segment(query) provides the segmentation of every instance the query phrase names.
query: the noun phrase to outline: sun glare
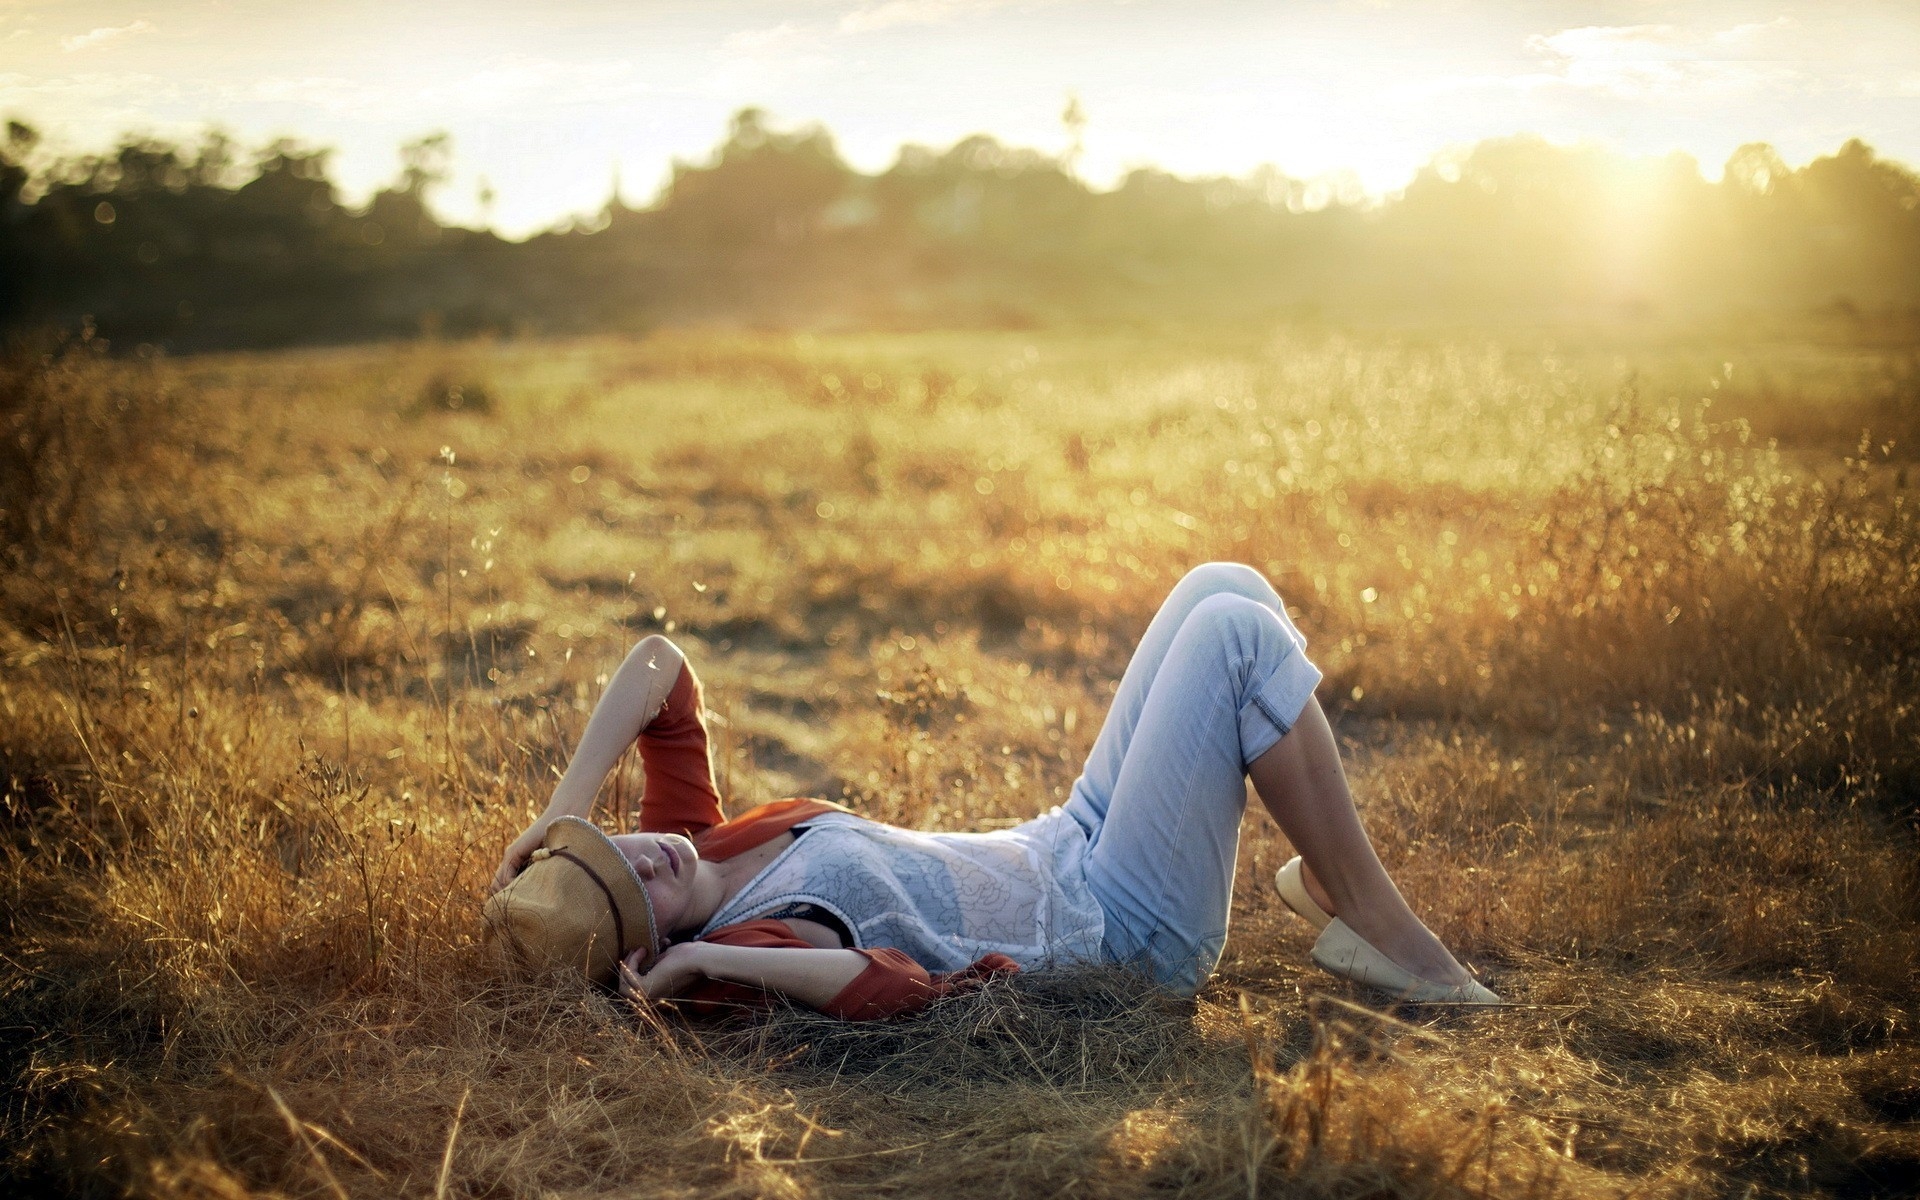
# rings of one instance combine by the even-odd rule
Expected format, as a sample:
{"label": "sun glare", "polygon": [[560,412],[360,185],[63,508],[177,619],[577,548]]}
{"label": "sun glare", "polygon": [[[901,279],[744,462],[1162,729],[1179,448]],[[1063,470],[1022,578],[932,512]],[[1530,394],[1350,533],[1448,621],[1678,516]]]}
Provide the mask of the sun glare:
{"label": "sun glare", "polygon": [[1658,273],[1673,269],[1676,259],[1688,258],[1697,248],[1684,244],[1673,224],[1680,207],[1677,190],[1698,179],[1694,163],[1678,156],[1665,159],[1610,159],[1598,170],[1595,212],[1595,253],[1596,283],[1606,301],[1620,305],[1645,305]]}

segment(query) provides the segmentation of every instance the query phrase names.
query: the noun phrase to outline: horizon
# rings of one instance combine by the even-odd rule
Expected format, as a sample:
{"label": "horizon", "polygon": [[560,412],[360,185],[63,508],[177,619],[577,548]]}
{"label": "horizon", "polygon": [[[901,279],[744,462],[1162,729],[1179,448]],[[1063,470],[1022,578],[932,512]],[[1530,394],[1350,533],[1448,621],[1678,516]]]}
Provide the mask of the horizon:
{"label": "horizon", "polygon": [[[777,128],[824,127],[851,169],[883,172],[906,145],[945,147],[973,134],[1067,158],[1088,187],[1107,188],[1141,166],[1191,177],[1244,177],[1264,166],[1379,201],[1402,189],[1421,168],[1485,140],[1532,134],[1558,145],[1592,144],[1631,159],[1687,154],[1710,181],[1738,145],[1765,141],[1796,167],[1857,137],[1898,163],[1920,163],[1920,12],[1877,0],[1838,6],[1680,2],[1410,4],[1323,0],[1275,8],[1225,0],[1197,9],[1158,3],[890,0],[884,4],[754,0],[622,7],[568,0],[525,20],[497,0],[477,4],[457,27],[412,6],[390,14],[359,0],[294,13],[254,1],[157,6],[117,1],[0,0],[0,116],[26,121],[44,136],[41,159],[102,153],[130,134],[186,143],[217,127],[251,149],[283,135],[333,150],[330,168],[345,203],[359,206],[398,174],[400,144],[438,129],[452,136],[452,176],[433,203],[441,219],[520,238],[597,214],[621,179],[620,198],[638,207],[655,197],[677,161],[704,161],[739,108],[760,107]],[[1071,96],[1087,118],[1077,137],[1061,118]]]}
{"label": "horizon", "polygon": [[[666,199],[669,178],[662,178],[645,197],[637,197],[615,175],[598,205],[559,214],[551,224],[512,231],[447,212],[435,193],[445,191],[445,183],[430,183],[421,199],[427,211],[445,228],[463,228],[517,243],[545,235],[603,228],[609,207],[617,200],[630,212],[657,211]],[[1678,157],[1687,161],[1702,181],[1712,186],[1723,181],[1724,169],[1711,169],[1682,150],[1663,155],[1625,156],[1600,142],[1557,142],[1529,130],[1438,151],[1418,166],[1415,172],[1437,170],[1446,181],[1458,178],[1448,167],[1465,161],[1478,147],[1533,140],[1572,155],[1589,149],[1614,154],[1613,168],[1628,169]],[[1333,206],[1348,206],[1362,210],[1388,208],[1404,197],[1405,187],[1379,193],[1361,188],[1349,174],[1337,170],[1316,176],[1280,175],[1292,187],[1285,201],[1269,189],[1268,202],[1295,212],[1310,212]],[[399,187],[398,179],[378,183],[359,196],[349,195],[335,176],[333,148],[294,138],[303,152],[319,151],[342,208],[352,212],[369,212],[380,189]],[[967,139],[984,136],[1013,153],[1045,153],[1038,149],[974,133],[947,145],[930,147],[903,142],[889,162],[870,170],[841,156],[842,166],[856,175],[873,180],[892,168],[912,149],[926,149],[942,155]],[[1860,142],[1878,160],[1920,177],[1920,165],[1888,154],[1880,147],[1856,136],[1798,161],[1781,158],[1795,172],[1818,160],[1837,156],[1850,142]],[[73,159],[50,160],[42,150],[28,156],[37,168],[23,195],[32,203],[45,191],[46,173]],[[832,130],[813,122],[782,122],[773,114],[748,106],[765,120],[768,131],[782,136],[820,129],[838,149]],[[1092,194],[1113,192],[1125,184],[1126,175],[1101,184],[1073,170],[1070,160],[1054,159],[1071,179]],[[1191,184],[1220,179],[1257,184],[1259,173],[1276,169],[1263,163],[1238,176],[1165,174]],[[251,164],[227,186],[238,186],[251,178],[266,144],[235,143],[233,147]],[[676,164],[705,165],[715,161],[730,133],[722,128],[706,154],[675,158]],[[161,143],[190,154],[200,149],[195,144],[161,138]],[[128,133],[108,145],[106,151],[139,135]],[[1152,163],[1133,169],[1165,171]]]}

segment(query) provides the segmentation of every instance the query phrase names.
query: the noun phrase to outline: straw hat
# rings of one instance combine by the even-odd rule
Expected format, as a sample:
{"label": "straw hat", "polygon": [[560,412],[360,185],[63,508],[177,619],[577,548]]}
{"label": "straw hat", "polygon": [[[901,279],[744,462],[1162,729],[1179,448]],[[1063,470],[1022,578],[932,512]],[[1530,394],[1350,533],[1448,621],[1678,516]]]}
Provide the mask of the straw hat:
{"label": "straw hat", "polygon": [[515,879],[487,901],[484,911],[490,936],[516,966],[538,970],[553,967],[580,969],[590,981],[604,986],[613,983],[618,962],[637,947],[648,949],[641,971],[659,949],[659,937],[650,899],[628,859],[598,827],[580,818],[565,816],[555,819],[545,833],[544,842]]}

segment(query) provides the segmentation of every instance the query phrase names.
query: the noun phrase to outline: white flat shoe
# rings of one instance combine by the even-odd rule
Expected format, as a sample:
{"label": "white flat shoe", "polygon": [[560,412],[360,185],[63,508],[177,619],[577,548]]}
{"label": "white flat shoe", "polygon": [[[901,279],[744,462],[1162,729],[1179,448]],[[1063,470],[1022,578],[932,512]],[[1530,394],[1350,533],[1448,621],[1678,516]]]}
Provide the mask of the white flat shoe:
{"label": "white flat shoe", "polygon": [[1324,930],[1334,918],[1316,903],[1304,885],[1302,858],[1295,856],[1279,869],[1275,877],[1275,885],[1283,901],[1291,911],[1314,926],[1316,930]]}
{"label": "white flat shoe", "polygon": [[1334,975],[1373,987],[1407,1001],[1418,1003],[1452,1003],[1502,1005],[1506,1001],[1476,981],[1452,986],[1422,979],[1403,968],[1360,937],[1341,919],[1331,918],[1311,950],[1311,957],[1316,964]]}

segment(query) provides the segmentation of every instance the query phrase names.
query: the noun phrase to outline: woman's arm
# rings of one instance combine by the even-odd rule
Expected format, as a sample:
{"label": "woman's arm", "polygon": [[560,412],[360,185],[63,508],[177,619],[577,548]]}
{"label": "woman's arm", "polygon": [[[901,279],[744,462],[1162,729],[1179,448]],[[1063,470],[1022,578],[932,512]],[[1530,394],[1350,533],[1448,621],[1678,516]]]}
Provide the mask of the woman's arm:
{"label": "woman's arm", "polygon": [[641,956],[638,952],[621,965],[620,991],[629,998],[680,999],[692,1015],[707,1015],[764,1005],[770,992],[783,994],[846,1020],[879,1020],[917,1011],[933,1000],[980,985],[992,977],[1019,972],[1018,965],[1003,955],[989,954],[962,971],[934,975],[897,948],[823,949],[811,945],[787,922],[763,919],[724,927],[698,941],[669,947],[643,977],[631,969]]}
{"label": "woman's arm", "polygon": [[589,818],[600,787],[619,758],[664,705],[684,666],[684,655],[669,639],[651,634],[636,645],[616,671],[593,710],[579,744],[542,815],[507,848],[490,890],[497,891],[512,880],[544,838],[547,827],[561,815]]}
{"label": "woman's arm", "polygon": [[725,945],[711,942],[697,941],[671,945],[644,975],[637,975],[627,960],[620,964],[619,991],[631,999],[669,999],[681,995],[703,979],[740,984],[782,994],[818,1009],[828,1010],[836,998],[873,965],[870,957],[856,950]]}
{"label": "woman's arm", "polygon": [[602,783],[621,756],[664,705],[685,663],[683,654],[669,639],[651,634],[636,644],[612,677],[592,713],[579,744],[548,804],[546,819],[566,814],[587,819]]}

